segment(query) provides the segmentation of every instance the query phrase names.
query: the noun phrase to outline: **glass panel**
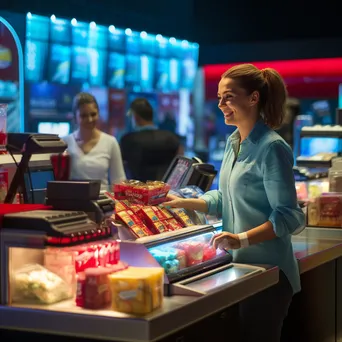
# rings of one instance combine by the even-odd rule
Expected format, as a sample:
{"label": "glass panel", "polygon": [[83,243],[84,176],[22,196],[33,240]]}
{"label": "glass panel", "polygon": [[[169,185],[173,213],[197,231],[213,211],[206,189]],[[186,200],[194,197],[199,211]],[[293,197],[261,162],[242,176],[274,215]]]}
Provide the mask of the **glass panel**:
{"label": "glass panel", "polygon": [[213,236],[219,232],[217,231],[212,231],[200,235],[191,237],[177,241],[167,243],[148,249],[151,254],[165,270],[166,274],[171,275],[175,275],[180,271],[185,270],[208,261],[211,261],[226,254],[227,253],[221,250],[216,250],[210,245],[210,241]]}

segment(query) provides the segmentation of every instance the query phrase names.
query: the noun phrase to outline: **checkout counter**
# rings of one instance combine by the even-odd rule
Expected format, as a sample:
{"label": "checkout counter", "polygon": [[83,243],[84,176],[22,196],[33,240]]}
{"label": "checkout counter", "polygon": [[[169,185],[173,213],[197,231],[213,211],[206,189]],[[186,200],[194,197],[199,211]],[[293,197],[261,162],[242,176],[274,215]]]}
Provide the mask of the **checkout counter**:
{"label": "checkout counter", "polygon": [[[58,335],[63,335],[63,341],[67,340],[67,336],[116,341],[209,341],[229,338],[232,342],[238,340],[238,303],[278,283],[278,268],[265,265],[247,265],[233,264],[229,253],[220,252],[180,269],[170,269],[165,275],[164,303],[161,308],[145,316],[135,316],[110,310],[91,310],[77,307],[74,299],[68,299],[52,304],[35,304],[16,301],[13,296],[15,292],[13,274],[27,263],[44,265],[44,255],[49,248],[67,249],[71,243],[75,246],[82,246],[84,239],[99,246],[113,242],[110,230],[100,229],[83,211],[51,211],[45,210],[33,213],[7,215],[3,220],[0,235],[1,281],[0,328],[5,329],[55,335],[43,338],[59,341]],[[342,313],[341,308],[341,277],[342,233],[339,229],[308,228],[293,238],[294,249],[301,269],[303,292],[295,296],[289,316],[285,324],[285,333],[291,341],[340,341],[342,336],[339,326]],[[203,224],[132,241],[121,241],[121,260],[132,266],[158,266],[158,250],[173,249],[190,241],[195,244],[206,244],[211,237],[221,229],[220,220],[215,223],[202,222]],[[184,179],[194,179],[193,163],[189,162],[188,168],[183,170],[182,180],[172,182],[173,191],[179,191],[185,186]],[[8,160],[8,155],[0,156],[0,165],[4,165],[3,160]],[[169,174],[180,175],[171,169]],[[203,182],[203,191],[209,185]],[[184,165],[177,160],[175,165]],[[40,162],[45,163],[45,156]]]}

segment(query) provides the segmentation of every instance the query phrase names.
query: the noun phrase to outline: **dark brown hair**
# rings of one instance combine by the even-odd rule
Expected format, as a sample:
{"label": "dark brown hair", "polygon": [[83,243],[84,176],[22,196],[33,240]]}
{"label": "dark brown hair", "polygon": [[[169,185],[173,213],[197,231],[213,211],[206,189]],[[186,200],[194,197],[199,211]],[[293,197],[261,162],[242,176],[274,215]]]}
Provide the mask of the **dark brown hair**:
{"label": "dark brown hair", "polygon": [[285,103],[287,96],[287,92],[285,84],[282,78],[278,72],[272,68],[268,68],[260,70],[252,64],[243,64],[234,66],[225,72],[222,76],[222,78],[230,78],[237,81],[240,87],[246,90],[248,95],[258,90],[260,96],[259,103],[259,109],[262,114],[264,120],[267,125],[272,128],[277,128],[282,125],[285,114]]}
{"label": "dark brown hair", "polygon": [[85,104],[90,104],[94,103],[98,111],[99,109],[98,103],[96,99],[92,94],[84,92],[80,92],[82,93],[77,94],[73,100],[72,110],[75,116],[80,107]]}
{"label": "dark brown hair", "polygon": [[151,105],[147,99],[143,98],[136,98],[130,105],[130,109],[137,115],[141,118],[146,121],[153,121],[153,109]]}

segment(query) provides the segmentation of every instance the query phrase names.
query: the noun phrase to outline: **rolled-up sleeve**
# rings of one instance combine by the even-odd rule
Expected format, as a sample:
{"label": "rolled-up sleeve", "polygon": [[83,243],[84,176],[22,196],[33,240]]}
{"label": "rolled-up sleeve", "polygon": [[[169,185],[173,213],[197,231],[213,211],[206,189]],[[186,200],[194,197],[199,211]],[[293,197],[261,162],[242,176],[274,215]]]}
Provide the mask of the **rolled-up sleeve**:
{"label": "rolled-up sleeve", "polygon": [[222,195],[221,190],[214,190],[206,192],[203,196],[199,197],[207,203],[208,211],[209,214],[212,215],[222,216]]}
{"label": "rolled-up sleeve", "polygon": [[275,234],[279,237],[294,233],[296,230],[305,225],[305,215],[298,205],[293,170],[293,155],[291,149],[282,141],[275,141],[270,146],[265,156],[264,165],[264,173],[263,180],[268,200],[272,210],[269,220],[272,223]]}

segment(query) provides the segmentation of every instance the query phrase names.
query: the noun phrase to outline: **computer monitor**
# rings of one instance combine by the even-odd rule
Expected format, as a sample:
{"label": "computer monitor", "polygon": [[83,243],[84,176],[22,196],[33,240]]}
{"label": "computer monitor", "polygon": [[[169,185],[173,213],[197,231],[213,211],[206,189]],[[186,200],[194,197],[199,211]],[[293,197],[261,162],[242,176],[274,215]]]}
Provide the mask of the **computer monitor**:
{"label": "computer monitor", "polygon": [[163,181],[168,184],[170,185],[172,190],[178,189],[182,186],[184,185],[184,181],[187,177],[188,174],[191,169],[192,165],[194,164],[194,160],[185,157],[179,156],[177,156],[172,162],[165,175]]}
{"label": "computer monitor", "polygon": [[341,139],[332,137],[302,137],[300,143],[300,156],[305,157],[311,157],[319,153],[339,153],[342,149],[341,143],[342,143]]}
{"label": "computer monitor", "polygon": [[27,195],[28,202],[34,204],[44,204],[45,202],[46,193],[47,185],[49,181],[55,181],[54,173],[52,165],[48,165],[43,167],[30,167],[28,171],[24,175],[25,187]]}

